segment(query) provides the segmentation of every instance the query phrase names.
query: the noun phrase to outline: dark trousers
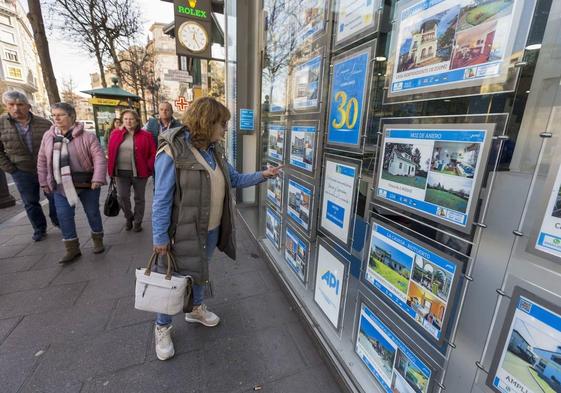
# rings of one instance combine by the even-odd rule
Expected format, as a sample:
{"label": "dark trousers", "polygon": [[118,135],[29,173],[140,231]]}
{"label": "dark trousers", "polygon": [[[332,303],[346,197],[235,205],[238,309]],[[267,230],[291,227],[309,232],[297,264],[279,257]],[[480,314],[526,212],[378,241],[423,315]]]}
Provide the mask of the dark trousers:
{"label": "dark trousers", "polygon": [[40,186],[38,180],[37,174],[25,171],[17,170],[11,174],[23,202],[28,218],[32,225],[35,233],[42,232],[46,232],[47,224],[46,219],[39,201],[40,201]]}

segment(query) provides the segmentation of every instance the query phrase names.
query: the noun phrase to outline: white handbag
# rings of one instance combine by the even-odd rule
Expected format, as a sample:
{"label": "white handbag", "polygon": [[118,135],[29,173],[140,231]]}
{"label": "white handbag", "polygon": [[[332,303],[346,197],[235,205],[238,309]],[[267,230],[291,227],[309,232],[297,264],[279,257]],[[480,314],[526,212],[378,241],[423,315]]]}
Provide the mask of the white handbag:
{"label": "white handbag", "polygon": [[135,296],[135,309],[171,315],[175,315],[182,311],[184,304],[185,298],[189,297],[193,282],[192,277],[186,276],[172,275],[172,271],[177,270],[175,259],[169,251],[167,257],[167,269],[166,274],[158,273],[152,271],[152,267],[158,256],[156,253],[152,255],[146,268],[137,268],[135,272],[136,279]]}

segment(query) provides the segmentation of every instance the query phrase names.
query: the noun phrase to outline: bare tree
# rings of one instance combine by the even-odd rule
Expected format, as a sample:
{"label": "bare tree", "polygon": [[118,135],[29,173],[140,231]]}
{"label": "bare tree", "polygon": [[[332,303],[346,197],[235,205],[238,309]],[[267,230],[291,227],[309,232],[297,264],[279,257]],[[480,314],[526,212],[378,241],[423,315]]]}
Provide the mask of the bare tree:
{"label": "bare tree", "polygon": [[42,12],[40,2],[39,0],[28,0],[28,7],[29,9],[28,18],[31,24],[38,53],[39,58],[41,62],[41,67],[50,105],[60,101],[59,91],[54,73],[50,55],[48,42],[46,36]]}
{"label": "bare tree", "polygon": [[71,77],[62,80],[62,101],[71,104],[76,108],[82,98],[76,93],[77,86]]}

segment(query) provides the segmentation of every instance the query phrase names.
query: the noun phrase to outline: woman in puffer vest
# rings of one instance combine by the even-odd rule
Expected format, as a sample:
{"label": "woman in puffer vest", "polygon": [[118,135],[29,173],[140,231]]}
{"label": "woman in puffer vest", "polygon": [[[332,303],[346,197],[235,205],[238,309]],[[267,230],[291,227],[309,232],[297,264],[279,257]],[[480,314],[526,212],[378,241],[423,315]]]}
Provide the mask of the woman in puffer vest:
{"label": "woman in puffer vest", "polygon": [[37,164],[38,177],[40,185],[45,193],[54,193],[53,197],[66,252],[58,263],[68,263],[73,261],[81,255],[75,221],[75,207],[80,200],[86,214],[92,232],[93,248],[93,253],[100,253],[104,252],[102,219],[99,207],[99,203],[101,186],[106,184],[106,162],[105,155],[95,133],[85,132],[83,124],[76,122],[76,112],[73,106],[67,103],[57,103],[52,106],[52,114],[54,125],[44,134],[38,155]]}
{"label": "woman in puffer vest", "polygon": [[[171,129],[159,135],[159,149],[156,156],[155,169],[155,187],[152,220],[154,252],[164,257],[169,251],[174,254],[180,274],[192,276],[195,282],[193,286],[193,310],[185,314],[185,321],[211,327],[219,324],[219,317],[207,309],[203,302],[205,286],[208,282],[208,262],[216,248],[235,260],[235,241],[233,201],[229,189],[254,186],[268,179],[277,177],[282,166],[248,174],[240,174],[227,161],[220,143],[224,138],[230,113],[226,107],[212,97],[203,97],[194,101],[187,111],[183,120],[184,126]],[[157,314],[155,330],[155,345],[158,359],[165,360],[175,355],[171,338],[171,315]],[[163,262],[159,261],[158,271],[164,271]]]}

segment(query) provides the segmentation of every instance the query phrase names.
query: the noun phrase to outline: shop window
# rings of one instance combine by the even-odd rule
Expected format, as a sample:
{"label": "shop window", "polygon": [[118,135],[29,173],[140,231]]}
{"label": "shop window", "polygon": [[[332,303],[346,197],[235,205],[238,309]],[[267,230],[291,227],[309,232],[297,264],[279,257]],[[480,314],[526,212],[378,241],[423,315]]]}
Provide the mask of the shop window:
{"label": "shop window", "polygon": [[0,41],[2,41],[11,44],[15,44],[15,38],[14,34],[6,31],[0,30]]}
{"label": "shop window", "polygon": [[1,14],[0,15],[0,24],[9,25],[7,26],[12,26],[11,20],[10,16],[5,15]]}
{"label": "shop window", "polygon": [[9,61],[18,62],[19,62],[18,58],[18,54],[17,51],[12,50],[8,49],[5,49],[4,52],[4,59]]}
{"label": "shop window", "polygon": [[18,67],[7,67],[7,76],[12,79],[14,79],[23,80],[23,76],[22,69]]}

